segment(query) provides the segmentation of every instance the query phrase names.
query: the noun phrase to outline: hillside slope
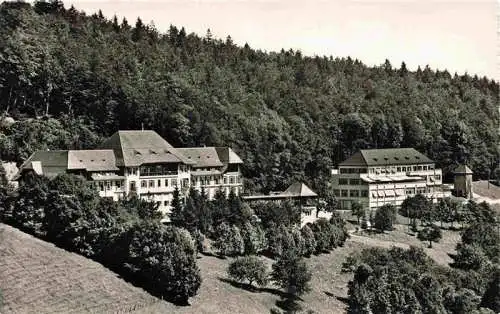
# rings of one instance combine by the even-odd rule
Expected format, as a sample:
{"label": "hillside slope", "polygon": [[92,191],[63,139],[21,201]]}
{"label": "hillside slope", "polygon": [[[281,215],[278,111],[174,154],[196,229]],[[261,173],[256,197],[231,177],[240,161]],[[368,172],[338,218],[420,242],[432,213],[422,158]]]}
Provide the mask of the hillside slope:
{"label": "hillside slope", "polygon": [[101,265],[83,257],[56,247],[50,243],[42,241],[7,225],[0,224],[0,286],[3,296],[3,302],[2,313],[135,313],[144,313],[153,308],[156,313],[168,311],[165,306],[171,306],[148,294],[144,291],[129,284]]}
{"label": "hillside slope", "polygon": [[[53,245],[33,237],[7,225],[0,224],[0,287],[3,295],[3,306],[0,313],[142,313],[146,314],[163,313],[266,313],[277,304],[281,293],[275,286],[261,291],[250,291],[234,286],[227,280],[226,269],[230,260],[204,256],[198,260],[203,276],[203,283],[199,294],[193,298],[190,306],[177,306],[159,300],[120,279],[112,272],[101,265],[76,254],[68,252]],[[333,296],[346,297],[346,284],[351,275],[338,273],[341,264],[349,253],[360,248],[359,244],[351,245],[347,243],[346,247],[337,249],[334,255],[322,255],[308,260],[314,275],[313,291],[304,298],[303,309],[312,309],[319,313],[339,313],[344,311],[345,305]],[[329,273],[326,277],[319,274]],[[324,294],[327,289],[330,294]]]}

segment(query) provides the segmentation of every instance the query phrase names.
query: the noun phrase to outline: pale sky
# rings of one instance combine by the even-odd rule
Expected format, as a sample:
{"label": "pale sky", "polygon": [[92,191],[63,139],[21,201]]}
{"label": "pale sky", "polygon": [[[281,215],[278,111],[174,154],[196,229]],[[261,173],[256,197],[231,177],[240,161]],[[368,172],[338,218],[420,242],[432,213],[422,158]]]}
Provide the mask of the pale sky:
{"label": "pale sky", "polygon": [[313,55],[356,58],[368,65],[380,65],[387,59],[398,68],[403,60],[412,71],[419,65],[423,68],[427,63],[431,68],[446,69],[452,74],[456,72],[483,75],[500,81],[500,26],[496,25],[499,14],[500,0],[316,0],[171,0],[161,1],[139,0],[135,1],[117,0],[69,0],[64,2],[68,9],[72,3],[77,9],[92,14],[100,8],[105,16],[112,17],[115,13],[120,19],[125,16],[132,26],[139,15],[145,24],[153,21],[160,32],[165,32],[171,24],[202,36],[210,29],[214,37],[225,39],[230,34],[234,42],[242,46],[246,41],[251,47],[268,51],[299,49],[306,55]]}

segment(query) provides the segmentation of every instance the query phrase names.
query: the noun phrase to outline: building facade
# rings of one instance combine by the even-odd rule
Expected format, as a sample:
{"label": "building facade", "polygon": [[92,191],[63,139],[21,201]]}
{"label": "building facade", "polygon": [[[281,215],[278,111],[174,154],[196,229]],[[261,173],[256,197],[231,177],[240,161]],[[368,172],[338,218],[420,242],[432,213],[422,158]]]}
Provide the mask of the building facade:
{"label": "building facade", "polygon": [[178,188],[182,196],[186,195],[191,186],[199,190],[204,189],[211,200],[217,190],[222,190],[227,195],[232,191],[238,195],[242,192],[243,187],[240,167],[243,162],[237,154],[229,147],[175,148],[166,141],[154,131],[118,131],[103,143],[97,150],[40,151],[35,152],[20,168],[17,178],[21,178],[23,173],[30,172],[51,177],[64,173],[76,174],[86,177],[90,185],[96,189],[101,197],[108,197],[116,201],[129,195],[135,195],[142,199],[157,203],[160,211],[166,214],[170,212],[174,189]]}
{"label": "building facade", "polygon": [[334,193],[339,203],[340,209],[350,209],[353,203],[357,202],[370,209],[376,209],[385,204],[390,204],[399,207],[406,198],[418,194],[424,195],[437,203],[438,199],[451,196],[451,188],[442,184],[442,170],[436,168],[434,161],[412,148],[397,148],[393,149],[379,149],[361,150],[340,164],[337,169],[332,169],[332,183]]}

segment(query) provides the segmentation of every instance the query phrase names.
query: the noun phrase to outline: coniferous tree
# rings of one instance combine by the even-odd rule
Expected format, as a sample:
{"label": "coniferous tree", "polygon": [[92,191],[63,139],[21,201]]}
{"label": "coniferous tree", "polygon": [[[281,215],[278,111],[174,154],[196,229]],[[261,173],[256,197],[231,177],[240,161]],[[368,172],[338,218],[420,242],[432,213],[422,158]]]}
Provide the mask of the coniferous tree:
{"label": "coniferous tree", "polygon": [[173,193],[173,198],[171,203],[172,209],[170,215],[170,220],[174,226],[181,227],[185,227],[185,220],[184,216],[183,207],[180,200],[180,195],[178,187],[176,186]]}
{"label": "coniferous tree", "polygon": [[297,252],[295,249],[287,249],[272,266],[271,279],[279,286],[285,289],[289,293],[295,296],[299,296],[309,291],[310,289],[310,281],[312,276],[305,262]]}
{"label": "coniferous tree", "polygon": [[390,204],[386,204],[376,210],[374,218],[374,227],[382,232],[386,230],[392,230],[396,217],[396,209]]}

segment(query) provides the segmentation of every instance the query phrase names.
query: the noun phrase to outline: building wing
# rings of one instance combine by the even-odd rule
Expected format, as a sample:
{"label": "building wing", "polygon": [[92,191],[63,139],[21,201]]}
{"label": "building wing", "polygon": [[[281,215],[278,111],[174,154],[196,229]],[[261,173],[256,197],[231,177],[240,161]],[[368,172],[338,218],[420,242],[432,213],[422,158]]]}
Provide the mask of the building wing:
{"label": "building wing", "polygon": [[359,151],[343,162],[338,165],[341,166],[375,166],[398,165],[404,165],[428,163],[433,163],[435,162],[423,154],[412,148],[392,148],[388,149],[371,149]]}
{"label": "building wing", "polygon": [[21,166],[19,169],[19,171],[13,179],[18,179],[20,175],[23,171],[30,170],[34,172],[39,175],[43,175],[49,177],[53,177],[66,172],[68,165],[68,151],[37,151],[30,156]]}
{"label": "building wing", "polygon": [[201,168],[220,167],[224,166],[220,159],[215,147],[194,147],[192,148],[178,148],[178,151],[184,155],[188,159],[196,163],[192,166],[195,168]]}
{"label": "building wing", "polygon": [[69,150],[68,153],[68,170],[85,170],[90,172],[105,171],[116,171],[120,170],[116,167],[116,160],[115,155],[113,150]]}

